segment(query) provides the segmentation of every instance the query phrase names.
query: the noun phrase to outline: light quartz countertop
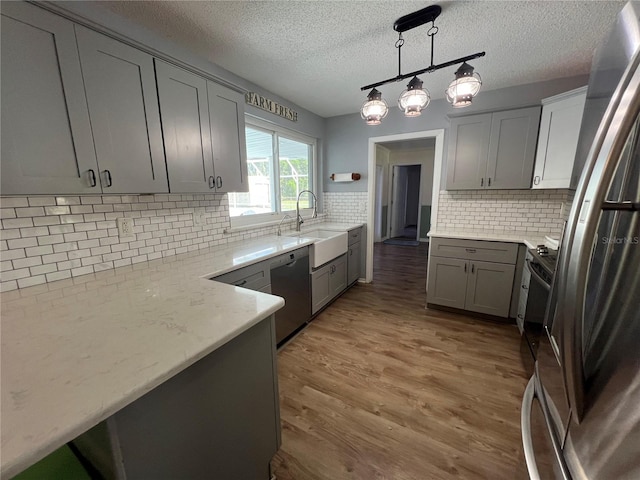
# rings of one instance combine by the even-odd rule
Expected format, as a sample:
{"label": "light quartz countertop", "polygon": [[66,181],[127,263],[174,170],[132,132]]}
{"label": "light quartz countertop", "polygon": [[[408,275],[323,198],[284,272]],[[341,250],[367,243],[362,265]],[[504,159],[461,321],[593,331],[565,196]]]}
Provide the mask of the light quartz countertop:
{"label": "light quartz countertop", "polygon": [[[313,243],[312,239],[301,237],[273,236],[198,251],[5,293],[0,294],[1,314],[1,477],[9,478],[100,422],[278,310],[285,304],[282,298],[208,280],[213,277]],[[323,224],[316,224],[312,228],[328,228]]]}
{"label": "light quartz countertop", "polygon": [[463,230],[433,230],[426,234],[430,237],[451,238],[455,238],[475,240],[498,241],[524,244],[529,248],[536,248],[536,246],[545,243],[545,234],[517,231],[503,231]]}

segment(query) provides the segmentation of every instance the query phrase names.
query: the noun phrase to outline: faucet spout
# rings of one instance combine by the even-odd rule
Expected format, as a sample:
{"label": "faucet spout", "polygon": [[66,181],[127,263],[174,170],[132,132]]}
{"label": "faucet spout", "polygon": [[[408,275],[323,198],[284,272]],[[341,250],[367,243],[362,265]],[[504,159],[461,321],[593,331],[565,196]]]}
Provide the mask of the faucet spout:
{"label": "faucet spout", "polygon": [[296,221],[297,225],[296,227],[296,231],[300,232],[300,226],[304,221],[300,213],[299,203],[301,195],[304,193],[309,193],[313,197],[314,201],[314,207],[313,213],[311,218],[317,218],[317,198],[313,192],[309,190],[302,190],[298,195],[296,205]]}
{"label": "faucet spout", "polygon": [[278,226],[277,232],[277,236],[281,236],[281,226],[284,221],[288,218],[291,219],[291,216],[287,214],[286,213],[280,222]]}

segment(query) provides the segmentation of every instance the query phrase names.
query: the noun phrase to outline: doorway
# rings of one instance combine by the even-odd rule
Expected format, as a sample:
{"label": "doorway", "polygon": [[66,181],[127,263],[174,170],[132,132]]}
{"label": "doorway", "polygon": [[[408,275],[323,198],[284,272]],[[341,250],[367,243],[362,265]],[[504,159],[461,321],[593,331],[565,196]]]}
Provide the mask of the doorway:
{"label": "doorway", "polygon": [[[368,185],[368,230],[374,234],[367,235],[366,264],[365,282],[371,282],[373,278],[374,241],[385,240],[384,236],[388,229],[385,225],[390,223],[389,206],[378,200],[382,198],[389,198],[391,188],[390,183],[392,160],[389,155],[389,147],[394,148],[400,143],[409,148],[415,148],[428,142],[433,152],[428,163],[431,182],[425,182],[425,163],[417,162],[398,162],[398,165],[410,165],[421,164],[421,185],[430,184],[428,189],[423,189],[418,223],[418,237],[426,237],[429,225],[436,226],[441,181],[444,146],[444,129],[426,131],[391,135],[369,138]],[[430,198],[429,205],[425,206],[425,198]],[[420,223],[425,225],[424,232],[420,232],[421,228]],[[381,188],[381,177],[385,186]]]}
{"label": "doorway", "polygon": [[389,239],[388,243],[405,240],[419,242],[419,237],[421,185],[421,165],[392,165],[391,199],[389,211],[390,218],[388,223],[390,230],[388,235]]}

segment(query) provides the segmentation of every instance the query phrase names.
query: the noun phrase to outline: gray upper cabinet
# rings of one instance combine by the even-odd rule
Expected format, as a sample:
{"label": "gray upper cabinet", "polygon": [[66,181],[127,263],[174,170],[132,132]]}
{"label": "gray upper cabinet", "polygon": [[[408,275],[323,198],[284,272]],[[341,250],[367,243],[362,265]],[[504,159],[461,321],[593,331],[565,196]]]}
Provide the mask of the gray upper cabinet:
{"label": "gray upper cabinet", "polygon": [[2,163],[1,194],[45,194],[100,193],[100,185],[91,181],[97,177],[97,167],[73,23],[32,5],[20,2],[1,2],[1,69],[2,133],[1,151]]}
{"label": "gray upper cabinet", "polygon": [[447,168],[447,190],[484,189],[525,189],[530,187],[538,133],[541,107],[527,108],[454,118],[451,122]]}
{"label": "gray upper cabinet", "polygon": [[489,143],[491,128],[491,114],[482,114],[456,118],[452,119],[450,123],[447,180],[447,190],[477,189],[483,187],[489,149]]}
{"label": "gray upper cabinet", "polygon": [[486,174],[486,187],[494,189],[526,189],[530,188],[535,157],[540,119],[541,106],[495,113],[492,116],[491,135],[489,145],[489,153]]}
{"label": "gray upper cabinet", "polygon": [[146,53],[83,27],[75,25],[97,159],[100,170],[100,179],[104,193],[156,193],[168,191],[166,168],[162,146],[162,136],[153,63],[153,58]]}
{"label": "gray upper cabinet", "polygon": [[245,126],[243,105],[244,97],[239,93],[208,80],[207,86],[211,132],[211,137],[216,188],[217,193],[228,192],[248,192],[246,152]]}
{"label": "gray upper cabinet", "polygon": [[167,165],[171,192],[177,193],[206,192],[215,192],[215,186],[207,94],[207,82],[204,78],[156,59],[156,71]]}

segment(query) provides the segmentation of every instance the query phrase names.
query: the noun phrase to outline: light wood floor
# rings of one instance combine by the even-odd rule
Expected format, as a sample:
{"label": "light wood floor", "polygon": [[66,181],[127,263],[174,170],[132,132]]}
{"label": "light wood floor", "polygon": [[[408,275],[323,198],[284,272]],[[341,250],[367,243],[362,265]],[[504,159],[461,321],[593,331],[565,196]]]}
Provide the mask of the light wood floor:
{"label": "light wood floor", "polygon": [[278,353],[283,445],[271,464],[278,480],[338,479],[505,479],[524,478],[519,422],[521,399],[527,380],[519,355],[519,336],[516,327],[425,309],[426,245],[411,247],[376,244],[374,283],[356,285],[335,302]]}

